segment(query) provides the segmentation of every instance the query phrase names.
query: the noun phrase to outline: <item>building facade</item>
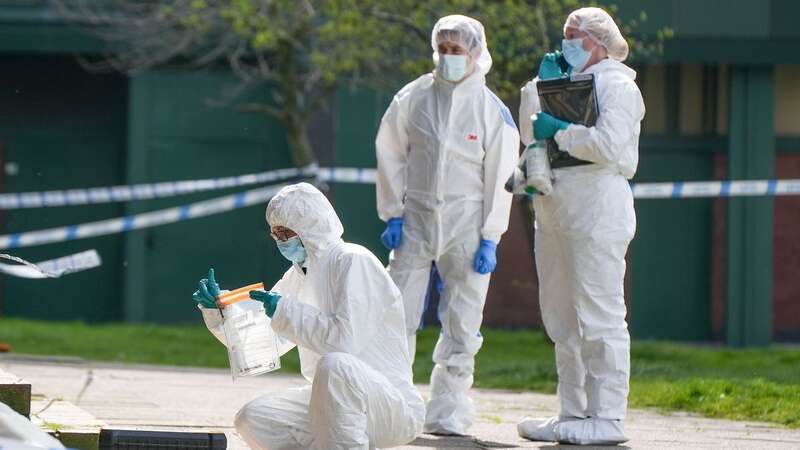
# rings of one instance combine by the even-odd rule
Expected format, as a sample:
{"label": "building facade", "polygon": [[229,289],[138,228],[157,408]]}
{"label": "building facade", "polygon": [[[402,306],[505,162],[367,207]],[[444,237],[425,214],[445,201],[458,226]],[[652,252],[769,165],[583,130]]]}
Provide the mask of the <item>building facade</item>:
{"label": "building facade", "polygon": [[[279,122],[212,104],[216,94],[236,80],[222,68],[200,72],[169,66],[131,77],[85,71],[74,56],[100,54],[105,46],[95,37],[63,22],[46,1],[30,0],[0,4],[0,163],[4,193],[228,176],[290,166],[288,147]],[[647,12],[648,20],[640,32],[647,35],[667,26],[675,31],[658,60],[633,60],[647,108],[640,149],[640,166],[634,182],[800,178],[800,33],[791,20],[800,14],[800,3],[787,0],[618,1],[622,20]],[[800,340],[800,283],[794,278],[800,265],[800,197],[753,197],[730,199],[637,200],[638,231],[628,256],[627,296],[630,328],[634,337],[691,341],[722,341],[735,346]],[[35,261],[96,247],[105,261],[100,268],[56,280],[1,279],[0,313],[9,316],[99,321],[190,322],[198,320],[189,296],[209,266],[215,267],[224,288],[277,278],[285,264],[266,233],[262,205],[219,215],[122,234],[15,250],[13,254]],[[529,236],[532,220],[524,200],[515,201],[510,229],[499,246],[499,267],[493,278],[485,313],[488,327],[540,327],[535,270]],[[323,166],[375,167],[373,137],[391,95],[339,90],[332,112],[317,119],[316,148]],[[147,201],[86,206],[0,211],[4,234],[86,222],[182,204],[233,190]],[[374,211],[374,185],[332,184],[331,195],[345,225],[347,239],[365,244],[385,260],[387,253],[377,239],[383,227]]]}

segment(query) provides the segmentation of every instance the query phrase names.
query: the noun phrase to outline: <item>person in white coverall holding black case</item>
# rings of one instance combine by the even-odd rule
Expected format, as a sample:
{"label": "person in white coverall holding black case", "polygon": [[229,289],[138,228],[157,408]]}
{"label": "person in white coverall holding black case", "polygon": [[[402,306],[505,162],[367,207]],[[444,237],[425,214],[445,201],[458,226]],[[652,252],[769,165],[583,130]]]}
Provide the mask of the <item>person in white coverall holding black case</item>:
{"label": "person in white coverall holding black case", "polygon": [[433,262],[444,283],[439,308],[442,330],[433,354],[435,365],[431,377],[431,397],[427,407],[425,432],[444,434],[465,434],[473,421],[474,407],[467,393],[473,382],[474,358],[483,341],[479,331],[490,275],[496,265],[496,247],[508,224],[512,196],[504,190],[504,182],[513,172],[519,153],[519,134],[508,109],[485,85],[485,76],[492,66],[483,27],[476,19],[455,15],[442,18],[434,26],[431,41],[436,69],[408,84],[396,94],[382,119],[376,140],[377,170],[377,207],[380,218],[388,223],[381,239],[390,250],[389,272],[403,295],[410,352],[413,359],[416,347],[416,332],[419,326]]}
{"label": "person in white coverall holding black case", "polygon": [[[534,207],[536,216],[535,253],[540,285],[540,305],[546,331],[555,344],[560,415],[549,419],[525,419],[518,426],[519,435],[528,439],[579,444],[614,444],[625,442],[623,423],[626,414],[630,367],[630,343],[623,290],[626,252],[636,227],[633,199],[628,180],[634,176],[637,167],[640,124],[646,110],[635,80],[636,73],[621,62],[628,56],[628,45],[611,17],[600,8],[583,8],[570,13],[564,26],[563,54],[571,69],[571,75],[593,74],[599,111],[596,124],[590,127],[569,123],[541,111],[536,85],[539,80],[565,76],[558,67],[558,54],[545,55],[536,78],[523,88],[520,109],[521,137],[526,146],[537,140],[554,139],[561,151],[567,152],[575,164],[554,169],[553,191],[547,196],[535,196]],[[532,114],[537,116],[531,128]]]}
{"label": "person in white coverall holding black case", "polygon": [[[343,227],[332,206],[322,193],[310,184],[302,183],[282,188],[267,206],[266,218],[279,250],[293,264],[270,291],[250,291],[250,298],[263,302],[277,337],[298,345],[302,374],[312,384],[283,393],[264,395],[245,405],[235,417],[236,432],[254,449],[282,450],[295,449],[331,450],[388,448],[411,442],[422,430],[425,404],[412,381],[411,360],[408,353],[403,306],[399,291],[378,259],[366,248],[342,241]],[[195,295],[209,329],[224,343],[219,311],[213,307],[219,287],[211,276],[201,281],[199,290]]]}

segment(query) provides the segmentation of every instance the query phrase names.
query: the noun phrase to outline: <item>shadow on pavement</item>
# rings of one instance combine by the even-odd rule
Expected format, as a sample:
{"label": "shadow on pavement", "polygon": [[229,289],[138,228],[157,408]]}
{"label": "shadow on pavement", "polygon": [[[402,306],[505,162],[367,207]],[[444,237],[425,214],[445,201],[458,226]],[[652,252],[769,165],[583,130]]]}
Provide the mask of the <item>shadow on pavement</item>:
{"label": "shadow on pavement", "polygon": [[471,436],[447,436],[433,437],[419,437],[407,446],[434,448],[438,450],[461,449],[499,449],[518,448],[518,445],[481,440]]}
{"label": "shadow on pavement", "polygon": [[582,450],[605,450],[612,449],[627,450],[631,450],[631,447],[619,445],[597,446],[583,446],[567,444],[549,444],[538,447],[541,450],[573,449],[578,448]]}

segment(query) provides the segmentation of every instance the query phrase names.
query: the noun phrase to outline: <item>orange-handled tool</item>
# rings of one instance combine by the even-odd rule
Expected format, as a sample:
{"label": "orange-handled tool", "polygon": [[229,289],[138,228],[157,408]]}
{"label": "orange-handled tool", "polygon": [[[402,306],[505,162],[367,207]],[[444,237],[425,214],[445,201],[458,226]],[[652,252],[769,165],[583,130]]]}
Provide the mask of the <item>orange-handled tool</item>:
{"label": "orange-handled tool", "polygon": [[240,301],[249,299],[249,291],[254,290],[265,290],[263,282],[260,282],[242,287],[237,289],[220,294],[217,299],[223,305],[227,306]]}

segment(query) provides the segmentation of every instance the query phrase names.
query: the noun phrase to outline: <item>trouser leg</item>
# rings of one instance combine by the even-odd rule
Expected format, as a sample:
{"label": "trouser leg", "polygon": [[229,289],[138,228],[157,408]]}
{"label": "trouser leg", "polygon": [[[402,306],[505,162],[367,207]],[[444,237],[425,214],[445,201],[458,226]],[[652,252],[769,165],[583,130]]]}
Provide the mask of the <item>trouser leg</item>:
{"label": "trouser leg", "polygon": [[412,441],[420,428],[421,412],[410,407],[398,389],[393,386],[384,375],[376,371],[352,355],[341,353],[330,353],[320,359],[314,379],[310,404],[310,420],[314,441],[311,448],[318,450],[363,449],[393,447]]}
{"label": "trouser leg", "polygon": [[431,375],[431,398],[428,404],[425,431],[438,432],[465,434],[473,422],[474,406],[467,393],[473,384],[475,357],[483,342],[480,333],[483,310],[490,279],[490,274],[483,275],[474,271],[472,262],[478,246],[479,238],[476,232],[474,239],[464,239],[452,246],[437,260],[437,267],[444,282],[444,291],[440,297],[439,314],[442,324],[442,329],[433,354],[435,366]]}
{"label": "trouser leg", "polygon": [[403,299],[409,348],[409,354],[413,363],[416,347],[416,335],[423,312],[425,296],[428,288],[431,270],[432,258],[421,255],[414,246],[408,245],[412,248],[404,248],[405,244],[390,254],[389,266],[388,268],[390,275],[402,294]]}
{"label": "trouser leg", "polygon": [[593,417],[620,420],[625,417],[629,387],[630,361],[630,340],[626,320],[624,293],[625,256],[629,240],[596,239],[592,238],[575,243],[574,253],[581,280],[577,294],[579,309],[578,319],[582,333],[581,355],[586,371],[587,414]]}
{"label": "trouser leg", "polygon": [[557,232],[537,228],[535,239],[536,264],[539,277],[539,300],[544,324],[549,337],[554,341],[558,382],[558,395],[561,406],[560,416],[569,417],[585,417],[587,400],[584,387],[586,370],[581,356],[581,343],[575,298],[573,291],[575,282],[574,269],[568,257],[566,238]]}
{"label": "trouser leg", "polygon": [[285,393],[277,395],[270,394],[259,397],[245,405],[237,414],[234,422],[237,432],[250,448],[257,450],[297,450],[308,449],[312,441],[309,416],[309,405],[311,393],[310,387],[298,389],[292,389]]}

